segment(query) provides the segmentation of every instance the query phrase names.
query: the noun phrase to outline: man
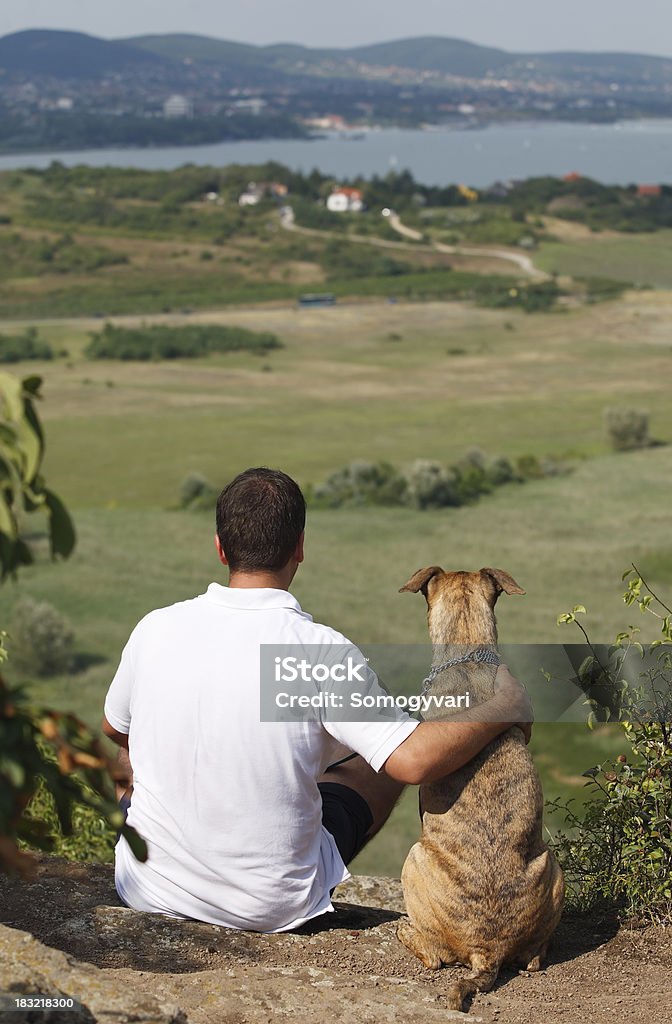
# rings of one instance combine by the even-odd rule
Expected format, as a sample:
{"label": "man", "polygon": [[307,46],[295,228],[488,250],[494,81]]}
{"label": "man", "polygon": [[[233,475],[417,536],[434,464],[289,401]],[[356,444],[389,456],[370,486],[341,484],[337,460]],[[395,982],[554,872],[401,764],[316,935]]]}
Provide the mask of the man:
{"label": "man", "polygon": [[[308,647],[350,643],[341,634],[312,620],[288,591],[304,555],[305,501],[297,484],[282,472],[253,468],[239,475],[222,491],[217,504],[216,548],[220,560],[231,571],[228,588],[213,582],[204,595],[150,613],[134,628],[105,701],[104,732],[130,754],[133,787],[127,818],[148,843],[148,860],[137,862],[123,837],[116,844],[115,880],[120,897],[133,908],[237,928],[272,932],[291,929],[331,909],[332,888],[349,876],[346,866],[385,822],[405,785],[434,781],[459,768],[511,724],[530,722],[532,714],[525,690],[503,667],[498,671],[496,697],[458,722],[417,722],[398,709],[377,720],[333,722],[316,716],[281,723],[260,721],[260,644],[289,644]],[[348,749],[356,755],[334,765]]]}

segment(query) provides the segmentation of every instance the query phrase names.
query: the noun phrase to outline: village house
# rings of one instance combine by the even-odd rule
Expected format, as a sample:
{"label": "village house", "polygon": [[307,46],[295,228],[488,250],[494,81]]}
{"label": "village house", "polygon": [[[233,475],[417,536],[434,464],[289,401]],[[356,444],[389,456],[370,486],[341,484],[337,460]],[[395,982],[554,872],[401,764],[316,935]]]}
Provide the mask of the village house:
{"label": "village house", "polygon": [[193,104],[189,99],[183,96],[175,94],[169,97],[163,104],[163,114],[165,119],[184,118],[193,118]]}
{"label": "village house", "polygon": [[239,206],[253,206],[258,204],[263,198],[268,197],[275,199],[285,199],[288,194],[288,187],[282,183],[276,182],[249,182],[244,192],[241,193],[238,200]]}
{"label": "village house", "polygon": [[640,184],[637,189],[637,196],[645,198],[659,198],[662,194],[662,185],[654,185]]}
{"label": "village house", "polygon": [[354,188],[344,187],[340,187],[333,190],[327,199],[326,204],[328,210],[332,212],[360,212],[364,209],[363,194],[361,190]]}

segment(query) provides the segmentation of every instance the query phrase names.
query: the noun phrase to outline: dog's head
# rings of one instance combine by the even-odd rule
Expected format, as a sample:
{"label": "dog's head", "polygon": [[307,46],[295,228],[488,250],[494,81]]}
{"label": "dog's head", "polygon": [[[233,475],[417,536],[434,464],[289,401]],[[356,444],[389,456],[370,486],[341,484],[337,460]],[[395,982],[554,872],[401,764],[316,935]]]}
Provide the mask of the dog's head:
{"label": "dog's head", "polygon": [[525,592],[510,574],[500,569],[484,568],[477,572],[453,571],[446,572],[440,566],[431,566],[417,571],[400,590],[400,592],[422,592],[427,602],[430,636],[433,642],[472,643],[496,643],[496,630],[494,608],[500,593],[524,594]]}

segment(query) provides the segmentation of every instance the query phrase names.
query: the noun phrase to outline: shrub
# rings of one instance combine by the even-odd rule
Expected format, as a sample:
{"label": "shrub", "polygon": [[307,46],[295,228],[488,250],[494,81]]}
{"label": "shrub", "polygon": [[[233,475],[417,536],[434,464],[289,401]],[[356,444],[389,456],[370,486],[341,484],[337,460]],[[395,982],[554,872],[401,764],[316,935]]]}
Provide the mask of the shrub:
{"label": "shrub", "polygon": [[181,484],[179,501],[180,507],[192,509],[212,508],[217,498],[217,491],[200,473],[190,473]]}
{"label": "shrub", "polygon": [[407,488],[406,493],[407,503],[421,509],[436,507],[458,506],[463,503],[460,496],[457,476],[454,471],[443,466],[439,463],[431,460],[418,459],[414,461],[406,471]]}
{"label": "shrub", "polygon": [[406,487],[406,480],[393,466],[385,462],[372,463],[362,460],[353,460],[350,464],[336,471],[322,484],[314,488],[311,495],[313,502],[319,506],[332,508],[350,504],[395,505],[401,504]]}
{"label": "shrub", "polygon": [[120,327],[107,323],[101,332],[91,334],[85,353],[89,359],[112,359],[145,361],[152,360],[199,357],[214,352],[221,352],[247,350],[260,354],[283,347],[281,341],[272,333],[251,331],[245,328],[213,325],[192,325],[176,327],[167,325],[143,326],[136,328]]}
{"label": "shrub", "polygon": [[72,663],[74,635],[71,625],[53,606],[46,602],[37,602],[27,596],[18,601],[14,608],[11,632],[11,654],[18,667],[23,671],[43,677],[51,676],[67,671]]}
{"label": "shrub", "polygon": [[544,475],[543,468],[537,456],[532,454],[525,454],[518,457],[516,461],[516,468],[521,478],[526,479],[541,479]]}
{"label": "shrub", "polygon": [[631,408],[607,408],[604,412],[605,425],[610,442],[614,450],[621,451],[640,449],[649,446],[651,442],[649,436],[649,415],[647,411]]}
{"label": "shrub", "polygon": [[475,501],[482,495],[491,492],[494,487],[528,478],[569,472],[570,468],[566,462],[546,457],[540,462],[536,456],[521,456],[516,469],[507,458],[500,456],[493,457],[477,449],[471,449],[461,460],[448,467],[434,460],[418,459],[400,471],[386,462],[374,463],[356,460],[333,473],[325,482],[309,489],[308,498],[312,503],[325,507],[335,508],[347,504],[407,505],[418,509],[456,507]]}
{"label": "shrub", "polygon": [[503,456],[493,456],[488,461],[486,465],[486,473],[490,483],[494,486],[499,486],[511,482],[520,481],[520,477],[516,472],[510,460]]}
{"label": "shrub", "polygon": [[[42,779],[45,793],[50,793],[61,833],[66,836],[73,833],[73,811],[82,804],[104,818],[110,829],[121,828],[136,856],[146,860],[146,845],[130,826],[125,825],[116,802],[111,779],[115,770],[101,743],[91,730],[72,714],[33,705],[22,687],[8,687],[0,674],[0,870],[28,876],[34,871],[34,860],[17,846],[21,842],[44,849],[53,848],[53,838],[47,822],[24,813]],[[6,476],[0,499],[0,566],[3,579],[32,564],[32,553],[21,536],[19,518],[38,510],[47,512],[47,526],[52,556],[69,557],[75,545],[75,533],[67,510],[56,493],[48,489],[42,472],[43,432],[34,402],[40,395],[40,379],[32,376],[21,381],[5,373],[0,375],[0,420]],[[0,629],[0,666],[6,660],[5,631]]]}
{"label": "shrub", "polygon": [[[40,777],[36,791],[25,809],[24,819],[30,827],[39,827],[47,838],[49,851],[54,855],[77,861],[94,861],[100,863],[109,863],[114,861],[115,832],[102,809],[96,805],[95,792],[83,783],[82,789],[91,803],[77,803],[72,810],[72,831],[68,834],[64,833],[60,825],[54,797],[45,784],[44,779]],[[28,844],[22,843],[23,848],[28,848]]]}
{"label": "shrub", "polygon": [[[615,717],[619,720],[631,750],[630,756],[622,755],[584,771],[594,795],[579,813],[566,804],[551,801],[550,808],[564,812],[566,829],[560,832],[554,841],[555,851],[567,878],[569,903],[583,911],[604,905],[615,905],[623,915],[642,917],[658,923],[672,923],[672,660],[669,646],[672,642],[672,610],[655,595],[634,565],[625,575],[630,577],[623,601],[628,605],[637,605],[643,614],[652,614],[660,621],[662,638],[654,642],[645,664],[636,626],[618,635],[608,664],[590,655],[579,670],[579,677],[610,686],[610,707],[603,707],[591,698],[589,724]],[[586,611],[579,605],[557,621],[577,623],[586,639],[587,633],[576,617]],[[636,683],[628,682],[625,665],[636,667],[641,666]]]}
{"label": "shrub", "polygon": [[13,363],[26,360],[52,360],[54,356],[51,346],[39,338],[37,330],[33,327],[25,330],[23,334],[14,336],[0,335],[0,363]]}

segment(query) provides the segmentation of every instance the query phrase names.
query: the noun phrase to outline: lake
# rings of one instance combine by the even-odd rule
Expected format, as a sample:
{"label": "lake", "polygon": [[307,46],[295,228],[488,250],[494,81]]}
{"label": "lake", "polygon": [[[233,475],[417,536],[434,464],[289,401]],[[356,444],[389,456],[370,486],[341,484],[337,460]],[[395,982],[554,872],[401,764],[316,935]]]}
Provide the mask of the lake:
{"label": "lake", "polygon": [[45,168],[55,159],[69,166],[76,164],[126,166],[148,169],[171,169],[189,163],[223,166],[231,163],[258,164],[272,159],[303,173],[314,169],[338,177],[383,175],[391,169],[409,169],[420,183],[441,185],[460,182],[482,187],[499,180],[545,175],[559,176],[574,171],[606,183],[672,183],[672,120],[648,120],[602,125],[550,122],[492,126],[478,129],[403,130],[387,129],[366,131],[360,140],[333,135],[313,140],[268,140],[156,149],[113,149],[77,152],[0,156],[0,169],[27,167]]}

